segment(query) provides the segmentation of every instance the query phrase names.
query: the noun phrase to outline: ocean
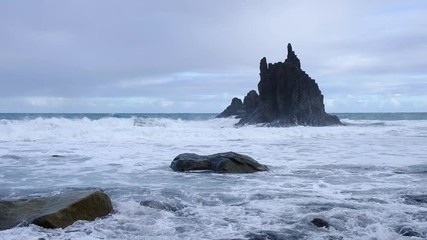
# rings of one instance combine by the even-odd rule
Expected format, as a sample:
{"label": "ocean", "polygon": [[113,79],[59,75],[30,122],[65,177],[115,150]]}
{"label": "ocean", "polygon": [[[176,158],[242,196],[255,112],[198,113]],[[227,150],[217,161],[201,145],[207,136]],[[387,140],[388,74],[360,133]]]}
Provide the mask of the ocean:
{"label": "ocean", "polygon": [[[112,198],[114,213],[109,216],[92,222],[80,221],[64,229],[44,229],[33,225],[0,231],[0,239],[151,239],[327,239],[331,240],[346,239],[427,239],[427,113],[348,113],[337,114],[346,126],[272,128],[255,126],[235,127],[236,119],[215,119],[214,114],[1,114],[0,120],[0,199],[15,199],[48,196],[77,189],[101,188]],[[182,173],[172,171],[169,166],[174,157],[181,153],[211,154],[232,151],[248,155],[269,167],[271,171],[248,174]],[[181,206],[177,211],[160,210],[141,205],[146,199]],[[311,222],[315,217],[329,221],[330,229],[316,227]]]}

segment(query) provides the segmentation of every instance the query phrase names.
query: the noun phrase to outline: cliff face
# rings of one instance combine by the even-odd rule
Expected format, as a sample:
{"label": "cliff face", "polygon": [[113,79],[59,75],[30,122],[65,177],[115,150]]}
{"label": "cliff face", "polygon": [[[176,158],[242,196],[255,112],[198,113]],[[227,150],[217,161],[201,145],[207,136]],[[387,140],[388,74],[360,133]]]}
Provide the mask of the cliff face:
{"label": "cliff face", "polygon": [[260,81],[258,84],[259,97],[254,90],[250,91],[245,98],[252,99],[247,103],[243,103],[245,111],[237,125],[254,124],[264,123],[270,126],[292,126],[296,125],[317,126],[321,126],[341,124],[338,118],[325,112],[323,101],[323,96],[316,82],[305,73],[301,68],[300,61],[293,50],[290,43],[287,47],[288,53],[285,61],[272,64],[267,64],[266,58],[262,58],[260,62]]}

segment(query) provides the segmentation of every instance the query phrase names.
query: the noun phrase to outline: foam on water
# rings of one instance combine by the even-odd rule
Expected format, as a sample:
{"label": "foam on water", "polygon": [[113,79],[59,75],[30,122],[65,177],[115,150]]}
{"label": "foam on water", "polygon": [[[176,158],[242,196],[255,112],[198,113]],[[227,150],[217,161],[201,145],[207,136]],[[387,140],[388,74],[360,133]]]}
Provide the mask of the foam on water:
{"label": "foam on water", "polygon": [[[0,239],[246,239],[250,238],[303,239],[422,239],[427,237],[427,202],[409,201],[408,198],[426,195],[427,165],[425,154],[427,134],[427,121],[398,119],[344,119],[348,126],[272,128],[250,126],[234,128],[235,119],[183,120],[175,118],[129,116],[125,117],[104,116],[99,118],[43,117],[0,119],[0,199],[8,199],[52,195],[77,188],[102,188],[112,197],[115,213],[108,217],[92,222],[78,222],[66,229],[46,230],[33,225],[0,231]],[[270,167],[270,172],[249,174],[175,173],[168,168],[175,155],[185,152],[210,154],[223,151],[234,151],[249,155]],[[149,200],[180,207],[174,211],[143,206],[139,202]],[[309,221],[317,217],[327,220],[332,226],[328,229],[314,227]]]}

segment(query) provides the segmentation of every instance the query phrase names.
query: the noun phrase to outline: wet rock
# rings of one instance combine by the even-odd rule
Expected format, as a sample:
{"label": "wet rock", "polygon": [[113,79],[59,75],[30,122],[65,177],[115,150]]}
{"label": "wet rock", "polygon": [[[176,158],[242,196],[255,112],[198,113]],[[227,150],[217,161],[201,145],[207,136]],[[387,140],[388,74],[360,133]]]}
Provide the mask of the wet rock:
{"label": "wet rock", "polygon": [[23,158],[22,157],[15,155],[8,154],[0,156],[0,158],[5,159],[19,160]]}
{"label": "wet rock", "polygon": [[321,227],[329,228],[329,223],[326,221],[322,219],[318,218],[314,218],[311,222],[312,223],[316,226],[320,228]]}
{"label": "wet rock", "polygon": [[245,236],[246,237],[250,240],[282,240],[289,239],[284,235],[277,232],[271,231],[263,231],[261,232],[255,233],[251,233]]}
{"label": "wet rock", "polygon": [[261,231],[254,233],[250,233],[245,236],[247,239],[252,240],[294,240],[305,239],[306,235],[299,232],[295,230],[289,229],[284,229],[279,232],[273,231]]}
{"label": "wet rock", "polygon": [[404,195],[403,198],[405,199],[405,203],[407,204],[416,205],[427,204],[427,195],[423,194],[425,195]]}
{"label": "wet rock", "polygon": [[234,98],[233,98],[230,105],[221,113],[217,116],[215,117],[218,118],[225,118],[234,116],[236,118],[240,118],[246,113],[242,100],[236,97]]}
{"label": "wet rock", "polygon": [[341,236],[329,236],[325,237],[325,240],[341,240],[345,239]]}
{"label": "wet rock", "polygon": [[50,197],[8,201],[0,201],[0,230],[8,229],[17,226],[24,226],[30,224],[34,224],[46,228],[64,228],[79,220],[85,220],[92,221],[99,217],[107,216],[113,210],[110,198],[104,193],[100,191],[74,191],[76,192],[64,193]]}
{"label": "wet rock", "polygon": [[219,173],[251,173],[259,171],[268,171],[268,167],[257,162],[257,161],[246,155],[240,154],[233,152],[225,152],[211,155],[199,155],[192,153],[184,153],[177,156],[172,162],[170,166],[174,171],[184,172],[185,171],[191,171],[204,170],[211,171]]}
{"label": "wet rock", "polygon": [[397,229],[397,233],[403,236],[411,237],[415,237],[419,238],[424,237],[423,234],[419,233],[420,232],[414,231],[411,227],[405,226],[402,227]]}
{"label": "wet rock", "polygon": [[287,44],[288,53],[285,61],[272,64],[268,64],[265,57],[260,60],[260,80],[258,84],[259,97],[253,89],[251,92],[250,104],[243,103],[245,109],[245,113],[237,124],[239,126],[247,124],[264,124],[268,126],[293,126],[297,125],[314,126],[341,125],[340,121],[336,116],[327,114],[325,110],[323,102],[324,98],[316,82],[307,74],[302,70],[300,61],[292,48],[291,44]]}
{"label": "wet rock", "polygon": [[139,203],[142,204],[140,205],[147,207],[155,209],[168,211],[172,212],[176,212],[184,208],[184,206],[180,204],[175,204],[162,202],[154,200],[145,200]]}

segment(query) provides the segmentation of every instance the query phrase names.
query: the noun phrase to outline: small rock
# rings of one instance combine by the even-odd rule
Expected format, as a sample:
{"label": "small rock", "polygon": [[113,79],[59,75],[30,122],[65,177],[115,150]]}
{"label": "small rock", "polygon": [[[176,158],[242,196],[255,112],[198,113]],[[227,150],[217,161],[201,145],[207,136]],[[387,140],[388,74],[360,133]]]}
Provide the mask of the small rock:
{"label": "small rock", "polygon": [[250,240],[293,240],[306,239],[306,235],[303,233],[299,231],[292,229],[282,229],[280,232],[265,230],[253,233],[248,233],[245,237]]}
{"label": "small rock", "polygon": [[246,237],[250,240],[283,240],[288,239],[287,237],[277,232],[271,231],[262,231],[260,232],[247,234]]}
{"label": "small rock", "polygon": [[397,228],[397,233],[403,236],[412,237],[422,237],[422,234],[419,233],[415,231],[412,228],[405,226],[398,229]]}
{"label": "small rock", "polygon": [[405,203],[407,204],[416,205],[427,204],[427,195],[404,195],[403,198],[405,199]]}
{"label": "small rock", "polygon": [[311,222],[312,223],[316,226],[320,228],[321,227],[329,228],[329,223],[326,221],[322,219],[318,218],[314,218]]}
{"label": "small rock", "polygon": [[174,171],[178,171],[182,172],[185,171],[206,170],[215,172],[220,173],[251,173],[259,171],[268,171],[268,167],[257,162],[257,161],[246,155],[240,154],[233,152],[226,152],[224,153],[219,153],[211,155],[199,155],[192,153],[184,153],[177,156],[172,162],[170,166]]}
{"label": "small rock", "polygon": [[163,210],[172,212],[176,212],[184,208],[184,206],[180,204],[174,204],[166,203],[154,200],[145,200],[139,203],[143,206],[144,206],[155,209]]}

